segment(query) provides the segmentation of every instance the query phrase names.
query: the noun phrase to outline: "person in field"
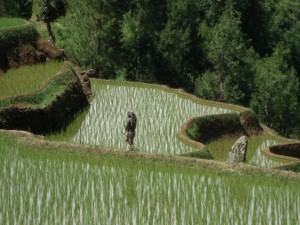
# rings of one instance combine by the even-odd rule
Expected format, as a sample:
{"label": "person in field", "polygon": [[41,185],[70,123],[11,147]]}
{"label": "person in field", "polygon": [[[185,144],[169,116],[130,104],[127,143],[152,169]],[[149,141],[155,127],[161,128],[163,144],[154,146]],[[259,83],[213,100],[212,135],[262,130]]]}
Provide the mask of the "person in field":
{"label": "person in field", "polygon": [[134,142],[135,132],[137,121],[137,120],[136,116],[134,112],[127,112],[127,115],[128,119],[125,127],[126,139],[125,141],[130,145],[130,148],[133,152],[134,148]]}

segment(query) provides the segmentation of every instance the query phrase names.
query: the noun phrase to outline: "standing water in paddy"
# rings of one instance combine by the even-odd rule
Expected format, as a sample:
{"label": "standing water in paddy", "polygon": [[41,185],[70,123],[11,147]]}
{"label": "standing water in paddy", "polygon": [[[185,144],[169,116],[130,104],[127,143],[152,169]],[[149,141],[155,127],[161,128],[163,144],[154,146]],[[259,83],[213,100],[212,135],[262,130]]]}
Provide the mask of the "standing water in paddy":
{"label": "standing water in paddy", "polygon": [[[77,126],[67,138],[64,134],[55,135],[50,139],[65,139],[63,140],[81,144],[96,145],[108,148],[128,149],[128,144],[125,140],[124,132],[124,128],[126,124],[126,115],[129,110],[133,110],[139,120],[136,128],[134,141],[136,150],[141,151],[174,155],[198,150],[181,142],[176,136],[176,134],[183,123],[190,118],[206,115],[228,113],[232,111],[226,109],[197,104],[187,99],[182,98],[173,93],[166,92],[160,89],[113,85],[94,80],[92,83],[95,97],[92,102],[88,112],[79,117],[84,116],[80,125],[76,125],[78,121],[74,124]],[[252,164],[271,167],[279,164],[265,157],[261,153],[266,144],[262,144],[254,149],[248,149],[249,157],[246,159]],[[221,153],[226,155],[224,160],[217,156],[216,159],[226,161],[230,146]],[[272,141],[267,143],[272,144]]]}
{"label": "standing water in paddy", "polygon": [[129,158],[105,157],[89,153],[81,154],[62,152],[53,150],[47,151],[30,147],[19,146],[13,141],[0,144],[0,224],[64,224],[68,225],[79,224],[114,224],[118,225],[137,224],[151,224],[156,225],[167,224],[208,224],[263,225],[267,224],[288,225],[300,224],[300,183],[287,180],[272,179],[265,177],[215,172],[201,168],[185,167],[165,162],[146,162]]}
{"label": "standing water in paddy", "polygon": [[95,97],[92,103],[88,113],[79,130],[72,141],[77,143],[97,145],[114,148],[127,149],[128,147],[123,135],[124,126],[127,120],[124,117],[129,109],[133,109],[139,119],[136,130],[135,143],[136,148],[143,151],[167,154],[171,155],[195,151],[195,149],[188,146],[183,143],[176,138],[176,134],[181,126],[187,119],[192,117],[213,114],[228,113],[229,110],[220,108],[210,107],[193,103],[192,101],[181,98],[174,94],[165,92],[158,89],[153,89],[133,87],[108,85],[102,85],[94,81],[93,88]]}

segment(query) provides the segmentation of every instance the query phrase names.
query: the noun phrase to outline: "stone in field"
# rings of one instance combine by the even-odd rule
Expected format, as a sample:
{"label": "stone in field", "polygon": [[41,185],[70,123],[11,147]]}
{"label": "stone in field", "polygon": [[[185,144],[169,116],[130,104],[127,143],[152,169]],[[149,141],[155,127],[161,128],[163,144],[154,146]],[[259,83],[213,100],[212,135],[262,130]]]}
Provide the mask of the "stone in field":
{"label": "stone in field", "polygon": [[228,159],[227,161],[230,163],[234,163],[245,162],[246,160],[247,147],[248,143],[248,138],[245,136],[243,136],[239,138],[231,148],[231,151],[229,152]]}

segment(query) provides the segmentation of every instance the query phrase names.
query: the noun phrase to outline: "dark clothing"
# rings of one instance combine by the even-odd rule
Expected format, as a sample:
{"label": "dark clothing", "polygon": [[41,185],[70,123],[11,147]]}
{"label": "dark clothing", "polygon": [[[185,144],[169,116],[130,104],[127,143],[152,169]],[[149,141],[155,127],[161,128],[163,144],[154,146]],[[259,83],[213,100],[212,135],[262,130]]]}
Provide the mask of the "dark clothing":
{"label": "dark clothing", "polygon": [[126,140],[130,145],[132,151],[134,148],[134,143],[133,141],[135,136],[135,132],[137,121],[135,114],[132,112],[128,112],[127,115],[128,115],[128,119],[127,123],[125,127],[126,136]]}
{"label": "dark clothing", "polygon": [[126,133],[127,132],[132,131],[130,132],[135,132],[136,126],[136,120],[133,118],[129,118],[125,128]]}
{"label": "dark clothing", "polygon": [[126,141],[132,143],[133,143],[133,140],[135,136],[135,132],[128,131],[127,133],[126,131]]}

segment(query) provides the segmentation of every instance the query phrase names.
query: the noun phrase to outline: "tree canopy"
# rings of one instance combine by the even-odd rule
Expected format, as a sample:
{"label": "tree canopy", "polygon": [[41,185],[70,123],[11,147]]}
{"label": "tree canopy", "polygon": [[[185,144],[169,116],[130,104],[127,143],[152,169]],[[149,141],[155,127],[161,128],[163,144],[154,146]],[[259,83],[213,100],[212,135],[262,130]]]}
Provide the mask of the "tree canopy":
{"label": "tree canopy", "polygon": [[37,15],[37,20],[46,23],[48,32],[49,34],[49,39],[51,42],[55,42],[55,37],[52,31],[51,24],[52,23],[62,16],[65,16],[67,8],[67,0],[37,0],[38,2],[37,6],[38,4],[39,11]]}
{"label": "tree canopy", "polygon": [[[228,0],[224,1],[198,0],[126,0],[122,1],[114,0],[68,0],[68,5],[66,0],[35,0],[39,2],[38,18],[47,24],[50,40],[54,40],[54,33],[57,37],[57,44],[64,49],[69,58],[84,68],[93,68],[97,70],[102,78],[115,78],[139,81],[163,83],[175,87],[181,87],[204,98],[238,104],[252,107],[259,116],[261,120],[284,135],[300,137],[300,119],[295,112],[299,109],[300,97],[299,85],[300,69],[300,2],[291,0]],[[3,1],[0,7],[0,13],[7,12],[16,12],[16,4],[10,3],[17,0]],[[59,19],[59,26],[54,26],[53,33],[50,24]],[[19,0],[25,3],[31,0]],[[289,121],[293,118],[293,124]]]}

